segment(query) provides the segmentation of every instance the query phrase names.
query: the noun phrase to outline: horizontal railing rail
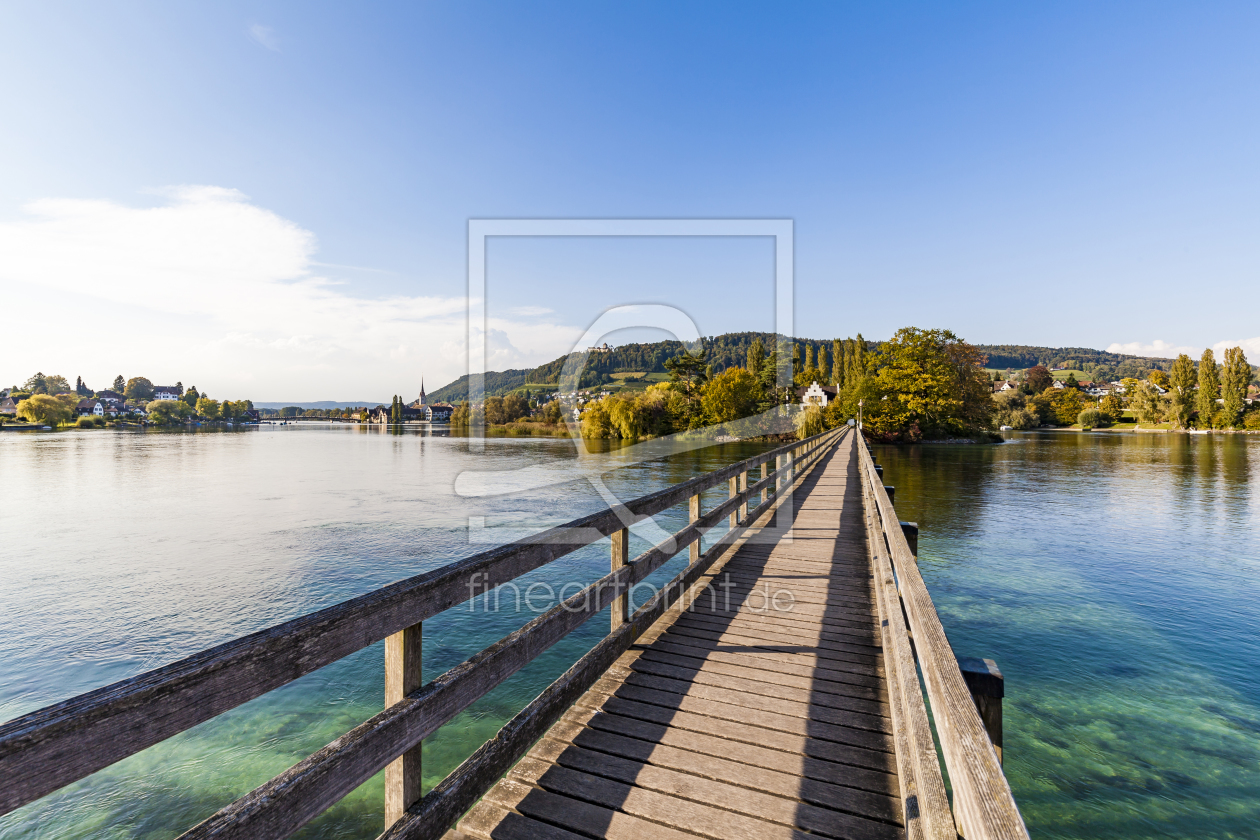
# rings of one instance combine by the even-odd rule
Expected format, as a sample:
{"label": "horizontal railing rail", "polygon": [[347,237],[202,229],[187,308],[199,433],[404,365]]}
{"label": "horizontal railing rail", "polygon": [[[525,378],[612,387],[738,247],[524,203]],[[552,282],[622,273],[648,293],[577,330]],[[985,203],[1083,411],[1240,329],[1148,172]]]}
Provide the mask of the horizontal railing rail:
{"label": "horizontal railing rail", "polygon": [[[1029,836],[994,747],[960,669],[879,471],[865,445],[858,445],[869,540],[872,555],[897,744],[899,778],[906,807],[907,836],[954,839],[959,833],[969,840],[1019,840]],[[951,812],[919,682],[920,669],[953,793]]]}
{"label": "horizontal railing rail", "polygon": [[[422,621],[605,537],[614,536],[614,569],[586,589],[424,686],[405,691],[403,699],[187,833],[189,837],[283,837],[318,814],[419,742],[611,602],[622,609],[616,632],[592,652],[609,649],[608,640],[634,634],[650,606],[668,602],[663,593],[631,617],[625,614],[628,590],[690,545],[693,563],[673,583],[696,571],[700,536],[728,516],[733,525],[719,547],[781,501],[781,490],[843,432],[836,430],[791,443],[608,510],[602,511],[202,652],[175,663],[30,713],[0,726],[0,814],[5,813],[372,644],[421,625]],[[629,526],[686,501],[690,503],[691,522],[672,537],[631,561],[615,559],[619,540],[624,552]],[[706,514],[699,514],[699,494],[727,482],[731,497]],[[761,479],[749,486],[748,471],[761,466]],[[749,514],[747,501],[759,493],[763,502]]]}

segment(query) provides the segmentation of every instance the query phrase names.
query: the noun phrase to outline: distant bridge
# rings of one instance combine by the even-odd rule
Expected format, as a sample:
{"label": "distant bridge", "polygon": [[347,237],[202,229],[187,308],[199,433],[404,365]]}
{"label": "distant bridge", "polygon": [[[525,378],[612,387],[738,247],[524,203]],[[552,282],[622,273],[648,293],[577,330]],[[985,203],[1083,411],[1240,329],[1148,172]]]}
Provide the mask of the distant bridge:
{"label": "distant bridge", "polygon": [[[487,551],[0,725],[0,814],[18,807],[384,638],[386,710],[181,835],[187,838],[282,838],[291,834],[377,773],[386,770],[384,838],[748,838],[1028,838],[1001,766],[1001,675],[990,660],[956,660],[916,564],[917,529],[896,519],[892,494],[865,444],[847,427],[771,451],[528,538]],[[466,601],[471,593],[497,587],[604,537],[611,539],[611,571],[581,592],[427,684],[421,680],[421,622]],[[422,796],[420,742],[606,606],[611,608],[611,632],[443,781]],[[690,524],[639,557],[630,558],[628,525],[678,505],[687,505]],[[662,591],[631,613],[628,590],[683,550],[691,562]],[[701,492],[726,485],[729,498],[708,512],[701,511]],[[715,527],[728,530],[705,552],[700,536]],[[952,804],[946,796],[938,743],[952,783]],[[940,740],[928,725],[925,688]]]}

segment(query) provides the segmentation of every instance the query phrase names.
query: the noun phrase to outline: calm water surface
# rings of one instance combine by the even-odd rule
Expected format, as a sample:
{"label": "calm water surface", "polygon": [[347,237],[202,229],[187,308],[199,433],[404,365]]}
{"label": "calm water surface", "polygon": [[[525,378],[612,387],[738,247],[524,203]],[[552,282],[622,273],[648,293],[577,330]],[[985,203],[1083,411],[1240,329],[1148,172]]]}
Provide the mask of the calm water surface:
{"label": "calm water surface", "polygon": [[[352,427],[292,426],[210,433],[81,431],[0,434],[0,470],[5,500],[0,509],[0,722],[320,608],[603,507],[588,481],[573,481],[574,444],[543,438],[490,438],[478,454],[461,438],[390,434]],[[379,643],[0,819],[0,838],[167,838],[175,836],[383,709],[383,644]],[[423,743],[426,788],[439,781],[608,631],[606,610]],[[424,623],[424,679],[432,679],[536,616],[504,599],[498,612],[457,608]],[[729,444],[617,470],[606,478],[607,488],[627,500],[757,453],[762,445]],[[330,838],[375,838],[383,827],[383,783],[380,774],[296,836]],[[468,470],[512,470],[530,466],[552,468],[559,483],[522,495],[465,499],[454,492],[456,477]],[[607,541],[581,550],[518,580],[523,591],[530,583],[587,584],[608,571]],[[685,525],[685,507],[657,518],[670,531]],[[686,554],[648,579],[658,585],[680,570]],[[531,602],[547,609],[545,588]],[[645,540],[632,538],[633,550],[647,548]],[[705,505],[726,497],[723,486]]]}
{"label": "calm water surface", "polygon": [[[903,516],[921,523],[921,566],[957,653],[995,658],[1006,675],[1006,768],[1034,838],[1260,837],[1260,582],[1259,503],[1251,491],[1260,468],[1260,437],[1028,433],[992,447],[938,446],[876,449]],[[464,439],[388,435],[356,429],[288,427],[214,434],[81,432],[0,435],[4,504],[0,508],[0,721],[468,555],[513,525],[537,529],[599,508],[589,483],[575,480],[511,498],[460,498],[452,489],[461,471],[572,464],[572,443],[539,439],[492,439],[476,454]],[[0,819],[0,837],[172,837],[382,709],[382,646],[378,644]],[[426,784],[433,785],[605,633],[608,619],[601,615],[424,743]],[[425,623],[425,677],[432,678],[524,623],[534,614],[457,609]],[[630,498],[755,453],[757,446],[730,445],[618,470],[608,480],[621,498]],[[382,784],[377,776],[304,831],[303,837],[373,838],[381,831]],[[571,555],[521,582],[588,582],[607,570],[607,547],[599,544]],[[469,530],[469,517],[484,517],[486,531]]]}

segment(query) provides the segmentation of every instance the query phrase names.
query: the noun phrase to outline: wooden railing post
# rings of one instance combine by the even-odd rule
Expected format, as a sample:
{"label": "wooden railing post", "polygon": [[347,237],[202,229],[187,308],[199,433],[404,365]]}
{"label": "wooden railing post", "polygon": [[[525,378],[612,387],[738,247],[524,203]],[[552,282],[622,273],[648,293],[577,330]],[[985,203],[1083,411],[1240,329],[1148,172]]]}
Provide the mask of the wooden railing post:
{"label": "wooden railing post", "polygon": [[[629,558],[629,528],[623,528],[611,534],[611,572],[615,572],[627,565]],[[611,603],[611,630],[616,631],[629,620],[630,613],[629,594],[628,585]]]}
{"label": "wooden railing post", "polygon": [[[689,502],[689,524],[695,523],[700,518],[701,498],[699,493],[690,497]],[[689,565],[697,563],[700,559],[701,547],[701,541],[699,537],[689,545]]]}
{"label": "wooden railing post", "polygon": [[[748,471],[746,470],[740,474],[739,479],[738,492],[746,492],[748,488]],[[739,507],[737,521],[742,521],[746,519],[748,514],[748,504],[746,498]]]}
{"label": "wooden railing post", "polygon": [[[761,464],[760,478],[763,480],[767,478],[769,474],[769,462],[767,461]],[[760,500],[761,504],[767,503],[769,491],[768,488],[763,486]]]}
{"label": "wooden railing post", "polygon": [[895,505],[895,486],[891,486],[885,485],[884,488],[889,498],[889,501]]}
{"label": "wooden railing post", "polygon": [[[408,694],[422,687],[422,623],[417,623],[387,637],[385,641],[385,708],[401,702]],[[403,816],[407,809],[421,798],[422,745],[415,746],[389,764],[385,770],[385,828],[387,829]]]}
{"label": "wooden railing post", "polygon": [[911,552],[917,560],[918,554],[918,545],[919,529],[917,523],[914,522],[900,521],[899,524],[909,546]]}
{"label": "wooden railing post", "polygon": [[[728,498],[734,498],[738,495],[739,489],[739,476],[733,476],[728,479]],[[731,512],[728,518],[729,527],[732,531],[738,526],[739,516],[738,509]]]}
{"label": "wooden railing post", "polygon": [[999,762],[1003,762],[1002,701],[1004,694],[1004,678],[994,660],[972,657],[959,657],[958,663],[965,683],[975,703],[981,719],[996,751]]}

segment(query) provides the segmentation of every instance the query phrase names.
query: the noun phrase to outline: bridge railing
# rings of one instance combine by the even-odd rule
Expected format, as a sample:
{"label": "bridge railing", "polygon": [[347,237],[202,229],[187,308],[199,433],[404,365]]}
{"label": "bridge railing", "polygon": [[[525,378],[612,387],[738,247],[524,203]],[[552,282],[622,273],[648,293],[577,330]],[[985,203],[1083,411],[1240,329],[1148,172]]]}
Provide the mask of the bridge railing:
{"label": "bridge railing", "polygon": [[[382,770],[386,770],[386,835],[391,839],[439,837],[490,788],[644,630],[677,601],[751,525],[785,500],[793,481],[845,433],[844,427],[775,449],[618,506],[579,519],[199,653],[172,664],[27,714],[0,726],[0,814],[7,813],[116,762],[379,641],[386,640],[386,709],[182,835],[186,838],[285,838]],[[611,537],[611,571],[583,590],[427,684],[420,684],[420,645],[423,621],[605,537]],[[420,742],[608,605],[612,606],[611,632],[431,792],[420,798]],[[689,525],[634,559],[628,556],[629,526],[684,502],[689,506]],[[629,610],[629,590],[685,548],[690,552],[690,564],[633,615]],[[701,493],[726,483],[729,497],[707,513],[701,511]],[[700,537],[726,519],[731,529],[702,554]]]}
{"label": "bridge railing", "polygon": [[[960,834],[969,840],[1013,840],[1029,836],[1004,774],[998,753],[983,723],[938,616],[881,475],[866,445],[858,448],[859,452],[867,525],[881,629],[902,796],[905,807],[907,836],[954,840]],[[953,792],[953,806],[951,811],[919,679],[920,669]]]}

